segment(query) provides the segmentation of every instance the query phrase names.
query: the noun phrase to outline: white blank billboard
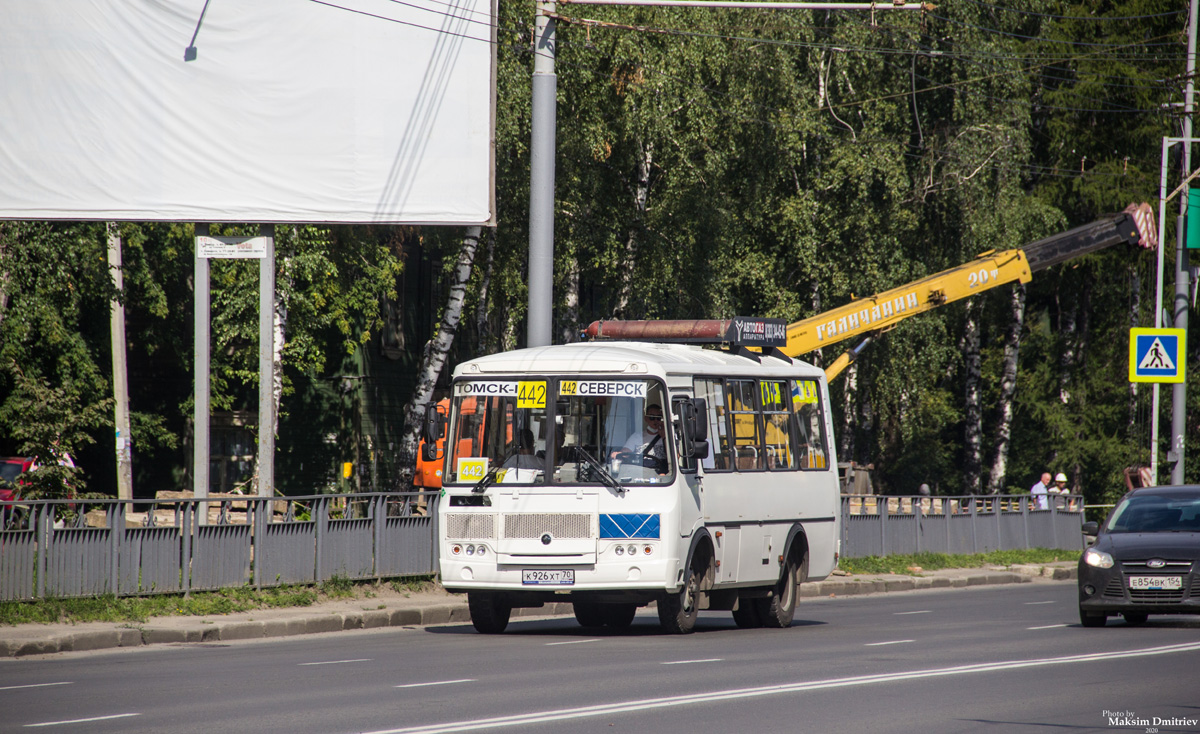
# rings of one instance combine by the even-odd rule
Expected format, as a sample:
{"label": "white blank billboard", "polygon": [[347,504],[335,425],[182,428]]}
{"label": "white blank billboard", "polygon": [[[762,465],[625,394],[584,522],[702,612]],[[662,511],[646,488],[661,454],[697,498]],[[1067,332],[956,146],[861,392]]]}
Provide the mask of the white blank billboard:
{"label": "white blank billboard", "polygon": [[226,222],[356,222],[430,224],[486,224],[494,220],[494,0],[3,0],[0,4],[0,218]]}

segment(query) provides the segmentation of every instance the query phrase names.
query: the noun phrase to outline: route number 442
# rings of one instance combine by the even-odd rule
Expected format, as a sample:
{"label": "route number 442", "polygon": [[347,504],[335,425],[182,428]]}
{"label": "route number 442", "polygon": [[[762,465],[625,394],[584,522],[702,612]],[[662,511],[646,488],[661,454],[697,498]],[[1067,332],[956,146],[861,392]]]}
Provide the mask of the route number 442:
{"label": "route number 442", "polygon": [[545,381],[520,381],[518,385],[517,407],[520,409],[524,408],[535,409],[544,409],[546,406],[546,399],[547,387]]}

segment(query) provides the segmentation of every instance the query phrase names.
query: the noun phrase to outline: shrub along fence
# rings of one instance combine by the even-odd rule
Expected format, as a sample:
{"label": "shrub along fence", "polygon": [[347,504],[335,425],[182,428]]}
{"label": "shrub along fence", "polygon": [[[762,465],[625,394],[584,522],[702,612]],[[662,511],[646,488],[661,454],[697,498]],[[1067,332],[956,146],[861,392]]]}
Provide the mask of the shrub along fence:
{"label": "shrub along fence", "polygon": [[[113,500],[35,501],[0,505],[0,601],[107,594],[122,596],[187,592],[250,585],[262,587],[323,582],[335,577],[365,579],[432,574],[437,572],[435,494],[413,492],[266,498],[238,496],[203,499]],[[1051,497],[1048,509],[1038,509],[1027,496],[991,496],[983,498],[842,497],[842,556],[856,557],[935,552],[956,554],[1036,547],[1082,550],[1082,500],[1077,497]],[[68,524],[56,518],[73,517]]]}

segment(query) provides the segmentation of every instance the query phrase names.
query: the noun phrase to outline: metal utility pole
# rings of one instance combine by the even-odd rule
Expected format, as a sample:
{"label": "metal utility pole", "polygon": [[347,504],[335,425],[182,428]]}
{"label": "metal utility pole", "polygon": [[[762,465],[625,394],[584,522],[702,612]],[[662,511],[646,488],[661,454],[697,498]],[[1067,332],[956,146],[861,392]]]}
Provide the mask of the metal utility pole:
{"label": "metal utility pole", "polygon": [[551,345],[553,290],[556,109],[557,78],[555,72],[556,37],[555,2],[538,2],[535,28],[534,69],[532,81],[531,177],[530,194],[530,230],[528,276],[527,347]]}
{"label": "metal utility pole", "polygon": [[113,376],[115,436],[118,499],[132,500],[132,478],[128,383],[127,379],[125,314],[122,299],[123,295],[122,245],[116,222],[108,222],[106,226],[108,243],[108,263],[117,295],[112,302],[110,324]]}
{"label": "metal utility pole", "polygon": [[[1190,274],[1184,217],[1187,212],[1188,197],[1185,191],[1180,200],[1180,212],[1176,253],[1176,287],[1172,311],[1173,317],[1173,327],[1186,330],[1188,326],[1188,302],[1190,287],[1189,278]],[[1185,181],[1191,174],[1191,146],[1194,87],[1193,77],[1196,63],[1197,17],[1200,0],[1190,0],[1185,98],[1185,111],[1183,123],[1183,165],[1182,175]],[[1171,466],[1171,484],[1183,484],[1185,480],[1186,385],[1185,381],[1173,385],[1172,396],[1172,434],[1167,459]]]}

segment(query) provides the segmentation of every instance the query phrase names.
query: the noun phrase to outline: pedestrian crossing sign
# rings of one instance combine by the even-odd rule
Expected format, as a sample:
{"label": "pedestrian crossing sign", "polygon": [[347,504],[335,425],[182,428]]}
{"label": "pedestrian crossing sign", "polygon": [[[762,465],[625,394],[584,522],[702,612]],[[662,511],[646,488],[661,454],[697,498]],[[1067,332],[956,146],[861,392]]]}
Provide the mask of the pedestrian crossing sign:
{"label": "pedestrian crossing sign", "polygon": [[1134,328],[1130,330],[1129,365],[1129,382],[1141,382],[1180,383],[1185,382],[1186,330],[1170,328]]}

